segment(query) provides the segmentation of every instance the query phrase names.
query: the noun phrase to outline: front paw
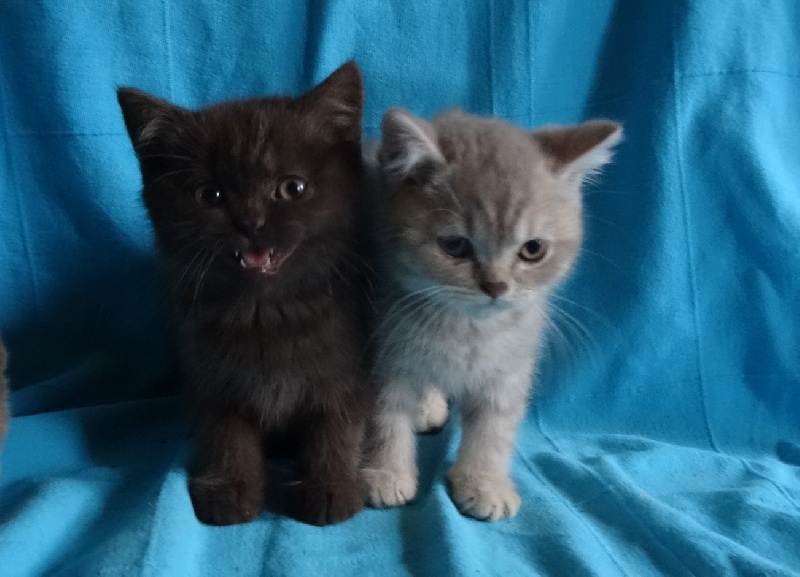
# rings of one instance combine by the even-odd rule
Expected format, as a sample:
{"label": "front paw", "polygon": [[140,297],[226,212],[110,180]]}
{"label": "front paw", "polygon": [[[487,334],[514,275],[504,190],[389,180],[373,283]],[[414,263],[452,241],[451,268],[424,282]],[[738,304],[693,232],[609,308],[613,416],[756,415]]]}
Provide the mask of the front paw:
{"label": "front paw", "polygon": [[395,471],[384,469],[372,469],[365,472],[367,488],[367,502],[370,506],[378,508],[402,506],[415,498],[417,490],[417,476],[415,472]]}
{"label": "front paw", "polygon": [[439,432],[443,428],[447,421],[449,414],[447,401],[443,394],[438,390],[434,388],[426,389],[420,402],[417,408],[417,413],[415,417],[415,431],[422,434]]}
{"label": "front paw", "polygon": [[354,479],[350,481],[338,481],[334,483],[310,479],[301,481],[294,488],[292,498],[292,506],[293,516],[299,521],[313,525],[322,526],[342,522],[352,517],[364,507],[364,483],[359,479]]}
{"label": "front paw", "polygon": [[477,519],[493,521],[512,517],[517,514],[521,505],[521,500],[512,482],[508,479],[457,472],[451,470],[448,476],[450,490],[452,499],[462,514],[470,516]]}
{"label": "front paw", "polygon": [[202,523],[219,526],[245,523],[251,521],[263,511],[265,487],[263,480],[245,479],[224,479],[206,474],[190,478],[189,491],[196,516]]}

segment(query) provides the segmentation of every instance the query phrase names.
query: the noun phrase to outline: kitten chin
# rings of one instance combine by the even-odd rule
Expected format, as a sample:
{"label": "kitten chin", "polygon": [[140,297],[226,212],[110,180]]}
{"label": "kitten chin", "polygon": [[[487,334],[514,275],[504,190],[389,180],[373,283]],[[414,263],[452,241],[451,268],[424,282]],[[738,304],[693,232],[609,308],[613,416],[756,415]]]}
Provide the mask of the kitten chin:
{"label": "kitten chin", "polygon": [[495,520],[514,516],[522,503],[509,476],[514,437],[526,405],[551,291],[570,273],[582,240],[581,186],[610,160],[613,146],[621,139],[621,127],[612,121],[593,121],[570,127],[548,126],[530,133],[502,121],[452,112],[427,122],[399,109],[386,113],[377,161],[380,192],[380,225],[376,227],[384,280],[376,329],[373,374],[380,386],[367,459],[368,502],[374,506],[398,506],[414,498],[417,489],[414,432],[442,426],[447,413],[445,396],[462,404],[463,430],[457,461],[447,475],[452,499],[462,513],[481,519]]}
{"label": "kitten chin", "polygon": [[194,409],[195,454],[188,486],[198,519],[217,526],[249,521],[263,511],[266,485],[265,438],[289,432],[296,434],[297,478],[293,485],[291,513],[300,520],[319,525],[344,521],[363,507],[363,484],[358,467],[369,394],[360,362],[365,339],[360,312],[365,296],[361,280],[361,256],[354,216],[361,186],[360,142],[363,93],[359,69],[351,61],[298,99],[284,96],[222,103],[192,112],[131,88],[119,89],[118,98],[143,176],[143,198],[169,275],[176,316],[179,321],[188,396]]}

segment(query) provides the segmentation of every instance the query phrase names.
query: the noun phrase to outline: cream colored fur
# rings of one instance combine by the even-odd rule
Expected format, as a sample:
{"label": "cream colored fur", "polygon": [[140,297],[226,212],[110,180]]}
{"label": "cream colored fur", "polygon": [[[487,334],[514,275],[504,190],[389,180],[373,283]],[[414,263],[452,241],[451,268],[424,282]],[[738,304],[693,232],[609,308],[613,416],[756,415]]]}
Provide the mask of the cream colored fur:
{"label": "cream colored fur", "polygon": [[[417,491],[415,431],[423,432],[443,426],[448,414],[446,397],[461,405],[463,434],[456,461],[447,475],[453,500],[464,514],[492,521],[516,515],[522,502],[509,475],[515,435],[527,405],[550,293],[569,273],[580,247],[582,232],[580,184],[611,158],[611,149],[621,136],[621,127],[609,121],[597,121],[574,127],[548,127],[532,134],[501,121],[452,112],[429,123],[398,109],[385,115],[383,138],[379,152],[382,262],[386,273],[374,373],[380,387],[367,467],[368,503],[377,507],[401,505],[413,499]],[[462,259],[444,253],[442,238],[468,238],[472,253]],[[521,247],[534,238],[548,247],[543,257],[536,263],[520,258]],[[506,292],[493,298],[480,289],[487,283],[503,283]]]}

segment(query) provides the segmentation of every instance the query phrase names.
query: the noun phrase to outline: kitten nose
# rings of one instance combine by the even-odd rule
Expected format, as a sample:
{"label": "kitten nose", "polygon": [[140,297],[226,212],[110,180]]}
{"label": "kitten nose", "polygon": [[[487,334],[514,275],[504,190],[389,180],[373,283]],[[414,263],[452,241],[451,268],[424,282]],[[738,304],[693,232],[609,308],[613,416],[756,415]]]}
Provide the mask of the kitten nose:
{"label": "kitten nose", "polygon": [[258,233],[264,228],[265,222],[265,218],[262,216],[255,216],[241,219],[238,227],[240,231],[250,238],[254,237]]}
{"label": "kitten nose", "polygon": [[480,285],[480,289],[485,293],[491,297],[496,298],[504,294],[508,291],[508,287],[507,283],[500,281],[483,281]]}

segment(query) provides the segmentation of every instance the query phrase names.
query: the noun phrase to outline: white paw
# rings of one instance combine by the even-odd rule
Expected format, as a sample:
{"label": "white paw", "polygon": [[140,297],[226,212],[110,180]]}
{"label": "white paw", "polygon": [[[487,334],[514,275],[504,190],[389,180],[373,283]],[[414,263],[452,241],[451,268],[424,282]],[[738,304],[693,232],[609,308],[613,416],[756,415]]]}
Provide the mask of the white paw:
{"label": "white paw", "polygon": [[364,471],[367,488],[367,505],[378,508],[400,506],[414,499],[417,491],[417,474],[378,469]]}
{"label": "white paw", "polygon": [[425,390],[422,400],[420,401],[415,419],[415,429],[417,433],[428,433],[442,428],[447,421],[449,414],[447,401],[443,394],[438,390],[434,388],[429,388]]}
{"label": "white paw", "polygon": [[517,514],[521,505],[521,499],[516,490],[513,483],[508,479],[457,473],[452,471],[447,475],[450,482],[451,497],[461,513],[482,520],[488,520],[493,521],[512,517]]}

